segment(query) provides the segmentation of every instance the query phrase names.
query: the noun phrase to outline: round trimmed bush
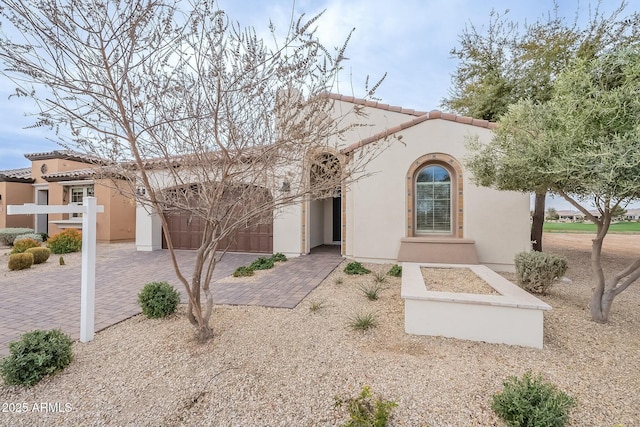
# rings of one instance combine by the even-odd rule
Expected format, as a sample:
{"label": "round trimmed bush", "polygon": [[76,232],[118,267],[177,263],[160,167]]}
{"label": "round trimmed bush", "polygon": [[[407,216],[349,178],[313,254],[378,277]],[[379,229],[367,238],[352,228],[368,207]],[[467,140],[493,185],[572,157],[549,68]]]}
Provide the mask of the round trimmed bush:
{"label": "round trimmed bush", "polygon": [[72,340],[58,329],[45,331],[37,330],[23,334],[20,340],[9,344],[10,354],[1,361],[0,368],[0,373],[6,385],[22,385],[31,386],[37,383],[45,376],[53,374],[69,365],[73,357],[72,346]]}
{"label": "round trimmed bush", "polygon": [[0,231],[0,242],[6,245],[12,245],[15,238],[21,235],[27,234],[34,233],[34,230],[30,228],[2,228]]}
{"label": "round trimmed bush", "polygon": [[149,318],[159,318],[167,316],[174,313],[180,301],[180,294],[167,282],[152,282],[145,285],[142,290],[138,295],[138,304],[141,306],[143,314]]}
{"label": "round trimmed bush", "polygon": [[21,240],[15,239],[13,247],[11,254],[15,254],[24,253],[27,249],[40,247],[41,243],[33,239],[27,237]]}
{"label": "round trimmed bush", "polygon": [[33,247],[35,248],[30,248],[25,251],[25,253],[30,253],[33,255],[34,259],[34,264],[40,264],[45,262],[49,259],[51,252],[49,248],[43,247]]}
{"label": "round trimmed bush", "polygon": [[39,243],[43,243],[43,238],[41,233],[30,233],[28,234],[23,234],[15,238],[13,244],[15,246],[17,242],[18,242],[25,239],[32,239]]}
{"label": "round trimmed bush", "polygon": [[556,279],[560,278],[566,271],[568,266],[566,259],[560,256],[548,253],[531,251],[518,253],[515,257],[515,263],[517,284],[528,292],[546,294]]}
{"label": "round trimmed bush", "polygon": [[34,254],[26,252],[25,253],[11,254],[9,257],[8,266],[9,270],[21,270],[29,268],[34,264]]}
{"label": "round trimmed bush", "polygon": [[53,254],[63,254],[80,251],[82,247],[82,234],[78,229],[69,228],[50,237],[47,241],[47,245]]}

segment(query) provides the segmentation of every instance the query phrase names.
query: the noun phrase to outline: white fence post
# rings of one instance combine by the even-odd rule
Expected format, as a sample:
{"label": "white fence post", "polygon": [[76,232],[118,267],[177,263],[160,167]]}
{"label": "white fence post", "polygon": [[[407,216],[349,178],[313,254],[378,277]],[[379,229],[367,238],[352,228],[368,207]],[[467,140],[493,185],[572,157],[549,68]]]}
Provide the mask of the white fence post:
{"label": "white fence post", "polygon": [[86,343],[93,340],[95,329],[95,277],[96,255],[96,201],[95,197],[85,197],[82,204],[85,208],[83,215],[82,241],[81,306],[80,342]]}

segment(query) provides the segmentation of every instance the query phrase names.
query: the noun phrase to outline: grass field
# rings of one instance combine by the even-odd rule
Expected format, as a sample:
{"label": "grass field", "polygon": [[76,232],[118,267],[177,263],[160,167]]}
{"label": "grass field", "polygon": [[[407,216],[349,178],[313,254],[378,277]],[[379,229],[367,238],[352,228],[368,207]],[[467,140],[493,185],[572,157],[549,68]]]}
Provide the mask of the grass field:
{"label": "grass field", "polygon": [[[571,233],[596,233],[596,225],[592,223],[567,223],[545,222],[544,227],[544,232]],[[640,233],[640,222],[622,222],[611,224],[609,231],[611,233]]]}

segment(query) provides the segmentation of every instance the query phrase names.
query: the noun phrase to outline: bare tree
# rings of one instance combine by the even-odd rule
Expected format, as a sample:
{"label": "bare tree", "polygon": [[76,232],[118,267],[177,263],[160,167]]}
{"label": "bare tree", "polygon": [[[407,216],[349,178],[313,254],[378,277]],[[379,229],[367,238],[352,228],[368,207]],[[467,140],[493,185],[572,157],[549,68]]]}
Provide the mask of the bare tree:
{"label": "bare tree", "polygon": [[[293,20],[282,38],[271,24],[272,41],[263,41],[254,30],[235,23],[211,1],[178,2],[103,0],[80,2],[8,0],[2,3],[3,28],[10,27],[0,42],[0,56],[6,67],[2,74],[18,84],[16,95],[34,98],[40,108],[36,125],[68,130],[57,133],[66,148],[94,154],[111,161],[110,173],[130,180],[129,190],[145,188],[138,200],[160,215],[173,266],[188,295],[187,316],[202,341],[212,336],[210,321],[213,303],[210,287],[213,271],[227,249],[231,237],[238,229],[268,221],[275,209],[344,187],[362,171],[372,152],[353,158],[326,155],[354,125],[332,108],[332,98],[325,95],[332,89],[342,64],[347,43],[331,51],[324,47],[313,33],[318,16]],[[177,261],[167,223],[167,215],[185,210],[205,225],[191,280],[187,279]],[[367,92],[371,97],[377,85]]]}

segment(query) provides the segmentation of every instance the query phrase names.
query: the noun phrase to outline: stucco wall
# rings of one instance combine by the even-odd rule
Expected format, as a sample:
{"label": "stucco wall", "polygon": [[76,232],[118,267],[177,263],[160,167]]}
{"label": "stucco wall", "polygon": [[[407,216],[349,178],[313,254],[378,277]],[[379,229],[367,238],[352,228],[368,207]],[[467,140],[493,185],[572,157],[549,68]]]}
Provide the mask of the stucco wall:
{"label": "stucco wall", "polygon": [[105,212],[97,215],[97,241],[102,242],[131,241],[135,239],[136,208],[134,200],[121,194],[111,180],[98,180],[94,185],[94,193],[98,204],[104,206]]}
{"label": "stucco wall", "polygon": [[282,252],[289,257],[299,255],[301,251],[302,209],[302,204],[298,204],[280,208],[274,213],[273,232],[273,253]]}
{"label": "stucco wall", "polygon": [[[394,142],[367,166],[372,175],[354,184],[348,192],[347,255],[355,258],[375,260],[396,260],[401,238],[407,237],[406,186],[406,174],[413,161],[428,153],[445,153],[455,157],[462,165],[466,156],[465,137],[478,134],[482,140],[488,141],[491,137],[491,130],[439,119],[426,121],[403,131],[402,143]],[[464,173],[463,180],[464,191],[463,206],[464,212],[463,237],[475,240],[480,262],[498,267],[513,264],[513,254],[529,248],[529,197],[523,194],[476,187],[471,181],[470,173]]]}
{"label": "stucco wall", "polygon": [[325,220],[324,209],[324,200],[311,200],[310,205],[309,220],[310,248],[312,248],[324,244],[324,231],[325,225],[324,218]]}
{"label": "stucco wall", "polygon": [[338,139],[332,140],[332,145],[342,147],[354,143],[382,132],[388,129],[406,122],[417,116],[383,109],[365,107],[367,108],[357,107],[364,113],[360,115],[353,114],[354,104],[341,101],[336,101],[333,110],[333,117],[339,118],[339,126],[344,129],[349,129]]}
{"label": "stucco wall", "polygon": [[0,201],[0,228],[17,227],[33,228],[35,216],[27,215],[7,215],[6,210],[6,205],[19,205],[27,203],[33,203],[34,191],[32,185],[27,183],[4,182],[0,182],[0,194],[2,197]]}

